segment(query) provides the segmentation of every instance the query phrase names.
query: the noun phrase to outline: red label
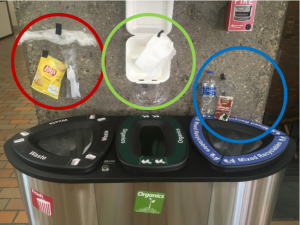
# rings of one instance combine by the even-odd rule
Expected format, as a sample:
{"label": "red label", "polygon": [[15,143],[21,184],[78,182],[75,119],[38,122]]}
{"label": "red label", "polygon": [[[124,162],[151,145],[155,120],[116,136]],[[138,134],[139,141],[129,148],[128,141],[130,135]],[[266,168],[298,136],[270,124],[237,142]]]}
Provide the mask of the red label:
{"label": "red label", "polygon": [[34,207],[35,207],[39,210],[47,215],[52,217],[53,215],[53,200],[52,198],[42,194],[32,188],[31,189],[32,203]]}
{"label": "red label", "polygon": [[234,1],[229,1],[228,8],[226,25],[226,29],[229,31],[252,31],[254,20],[256,5],[256,0],[232,0]]}
{"label": "red label", "polygon": [[220,96],[219,99],[216,110],[215,115],[215,119],[218,119],[224,121],[228,121],[228,118],[230,114],[231,108],[233,101],[233,97],[230,97]]}
{"label": "red label", "polygon": [[43,70],[45,72],[46,72],[51,75],[54,76],[56,75],[57,70],[51,68],[50,66],[46,65]]}

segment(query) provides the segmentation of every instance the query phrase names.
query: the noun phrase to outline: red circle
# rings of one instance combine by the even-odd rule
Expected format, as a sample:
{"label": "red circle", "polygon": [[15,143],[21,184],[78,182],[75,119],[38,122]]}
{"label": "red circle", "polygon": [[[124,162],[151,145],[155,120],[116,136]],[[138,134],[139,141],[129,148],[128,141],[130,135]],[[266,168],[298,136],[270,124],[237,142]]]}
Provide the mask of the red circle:
{"label": "red circle", "polygon": [[102,41],[96,32],[88,23],[81,19],[73,15],[62,13],[50,13],[52,14],[47,14],[39,17],[30,22],[29,24],[25,26],[17,37],[12,50],[11,61],[11,67],[14,79],[18,87],[23,94],[32,102],[39,106],[47,109],[56,110],[64,110],[73,108],[80,105],[81,104],[88,100],[96,91],[102,82],[103,76],[102,70],[101,69],[100,77],[98,81],[93,89],[86,97],[79,101],[73,104],[65,106],[57,107],[43,104],[37,101],[27,94],[26,92],[21,85],[17,77],[15,70],[14,57],[15,59],[15,52],[20,39],[27,29],[34,24],[39,21],[46,18],[54,17],[58,16],[70,18],[75,20],[81,23],[87,27],[94,35],[95,36],[100,47],[101,52],[102,54],[103,46]]}

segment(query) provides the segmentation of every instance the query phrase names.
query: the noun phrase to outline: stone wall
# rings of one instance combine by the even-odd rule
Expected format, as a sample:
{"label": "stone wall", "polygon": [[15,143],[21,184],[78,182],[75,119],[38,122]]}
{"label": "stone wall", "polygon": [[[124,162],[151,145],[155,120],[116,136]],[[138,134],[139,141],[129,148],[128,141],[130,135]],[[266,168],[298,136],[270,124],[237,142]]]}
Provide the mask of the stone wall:
{"label": "stone wall", "polygon": [[[255,17],[253,32],[227,32],[225,28],[227,5],[227,1],[214,2],[192,1],[175,1],[173,19],[179,23],[189,34],[195,47],[197,59],[196,74],[204,62],[213,54],[225,48],[233,46],[247,46],[257,48],[275,59],[278,49],[288,2],[270,1],[258,2]],[[234,81],[238,88],[235,98],[231,115],[261,122],[268,95],[270,83],[273,73],[273,66],[263,57],[251,52],[241,51],[233,51],[224,54],[215,59],[207,66],[206,70],[213,70],[217,79],[220,73],[226,73],[227,79]],[[108,35],[116,25],[125,19],[125,1],[115,2],[61,2],[53,1],[49,2],[17,1],[15,5],[17,18],[20,29],[34,19],[45,14],[58,12],[72,14],[88,22],[96,31],[104,43]],[[77,55],[77,66],[79,73],[82,96],[86,96],[98,80],[101,68],[101,54],[99,48],[89,47],[85,48],[79,47],[76,43],[69,46],[60,46],[44,41],[38,41],[30,43],[24,43],[23,48],[30,79],[32,82],[39,60],[40,54],[45,48],[51,52],[48,54],[62,61],[61,49],[75,47]],[[71,116],[89,114],[118,115],[132,115],[144,113],[143,111],[132,108],[122,103],[112,94],[103,80],[97,92],[85,103],[73,109],[62,111],[52,111],[37,106],[37,114],[40,123],[55,119]],[[128,100],[132,93],[133,84],[125,76],[125,42],[131,36],[123,25],[116,33],[111,40],[107,50],[106,65],[108,77],[113,87],[123,98]],[[177,53],[172,62],[171,77],[164,85],[169,86],[171,90],[168,100],[172,99],[179,94],[186,84],[190,76],[192,65],[192,55],[187,41],[179,29],[173,25],[172,30],[169,36],[174,43]],[[195,115],[192,99],[192,85],[184,96],[171,106],[151,113],[171,115]],[[63,28],[69,30],[80,30],[90,32],[84,26],[70,19],[57,17],[45,19],[32,26],[31,31],[54,28],[56,23],[61,23]],[[65,98],[65,87],[63,82],[62,91],[58,101],[33,90],[33,97],[44,104],[62,106],[76,102]]]}

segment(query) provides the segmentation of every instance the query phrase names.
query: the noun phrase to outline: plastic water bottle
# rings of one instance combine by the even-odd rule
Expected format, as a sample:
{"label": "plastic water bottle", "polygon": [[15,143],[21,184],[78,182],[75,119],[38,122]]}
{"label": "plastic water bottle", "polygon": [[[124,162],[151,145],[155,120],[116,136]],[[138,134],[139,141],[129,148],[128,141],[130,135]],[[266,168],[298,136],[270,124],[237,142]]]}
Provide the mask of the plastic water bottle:
{"label": "plastic water bottle", "polygon": [[216,96],[216,82],[213,77],[213,72],[211,71],[207,71],[207,74],[202,83],[201,105],[201,114],[208,115],[213,115],[215,112],[215,108],[216,108],[215,104]]}

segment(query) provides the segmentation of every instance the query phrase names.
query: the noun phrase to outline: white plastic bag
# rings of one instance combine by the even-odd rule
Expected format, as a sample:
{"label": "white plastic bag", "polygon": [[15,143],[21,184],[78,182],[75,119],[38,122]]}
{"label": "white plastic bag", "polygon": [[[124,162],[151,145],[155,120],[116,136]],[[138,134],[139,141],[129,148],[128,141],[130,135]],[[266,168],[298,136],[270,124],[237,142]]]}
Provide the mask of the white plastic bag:
{"label": "white plastic bag", "polygon": [[155,73],[155,72],[162,68],[165,65],[176,55],[176,51],[174,48],[173,43],[168,36],[160,32],[160,37],[158,37],[158,33],[153,36],[148,43],[146,47],[138,58],[135,63],[138,66],[147,73],[150,77],[156,74]]}

